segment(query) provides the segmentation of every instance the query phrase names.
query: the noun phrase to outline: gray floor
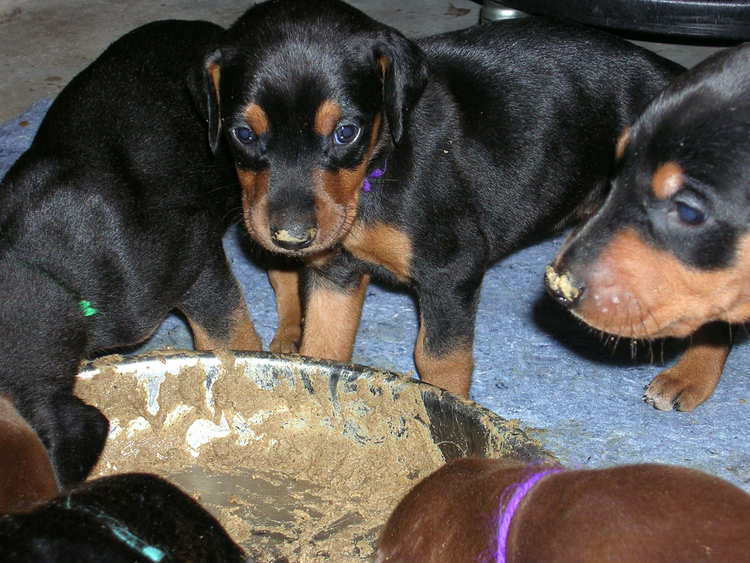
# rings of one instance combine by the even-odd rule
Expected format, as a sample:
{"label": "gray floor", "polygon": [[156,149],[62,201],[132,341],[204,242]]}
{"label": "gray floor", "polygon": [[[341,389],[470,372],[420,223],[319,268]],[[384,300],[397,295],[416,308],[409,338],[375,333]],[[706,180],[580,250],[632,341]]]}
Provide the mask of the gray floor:
{"label": "gray floor", "polygon": [[[639,401],[642,388],[659,370],[646,353],[631,361],[629,350],[604,350],[596,338],[545,299],[541,286],[544,267],[560,243],[555,239],[517,253],[491,270],[484,283],[475,348],[477,363],[472,398],[508,418],[515,418],[568,465],[595,466],[641,461],[678,463],[700,468],[726,478],[750,490],[750,445],[747,440],[750,423],[748,382],[744,367],[750,359],[750,346],[742,344],[735,348],[714,398],[693,413],[659,413]],[[0,85],[0,143],[0,174],[27,145],[49,102],[65,83],[115,38],[143,22],[166,18],[207,19],[227,25],[250,4],[250,0],[217,2],[206,0],[132,0],[126,3],[109,0],[0,0],[0,49],[3,81]],[[411,350],[416,334],[416,316],[410,296],[374,287],[369,291],[355,355],[356,362],[413,373]],[[352,0],[352,4],[413,36],[471,26],[478,20],[479,5],[467,0]],[[258,327],[267,344],[276,322],[271,291],[263,275],[238,249],[234,234],[226,240],[235,271],[243,282]],[[147,347],[184,347],[190,338],[182,322],[170,317]],[[676,45],[648,44],[651,48],[686,65],[693,65],[716,49]],[[663,353],[666,365],[674,361],[675,351],[668,345]],[[656,347],[655,360],[661,361],[661,348]]]}
{"label": "gray floor", "polygon": [[[0,77],[0,122],[9,119],[26,109],[34,100],[55,96],[71,77],[95,58],[112,40],[139,25],[157,19],[206,19],[226,26],[252,4],[251,0],[130,0],[126,2],[111,0],[0,0]],[[408,35],[419,36],[466,27],[478,21],[480,6],[468,0],[351,0],[353,4],[379,20],[395,26]],[[711,52],[712,48],[665,45],[654,45],[654,50],[690,67]]]}
{"label": "gray floor", "polygon": [[[0,123],[27,109],[34,100],[55,96],[70,78],[89,63],[113,40],[141,24],[158,19],[204,19],[227,26],[255,2],[251,0],[137,0],[0,0],[0,77]],[[466,27],[478,21],[479,5],[468,0],[352,0],[352,4],[385,23],[396,26],[408,35],[424,35]]]}

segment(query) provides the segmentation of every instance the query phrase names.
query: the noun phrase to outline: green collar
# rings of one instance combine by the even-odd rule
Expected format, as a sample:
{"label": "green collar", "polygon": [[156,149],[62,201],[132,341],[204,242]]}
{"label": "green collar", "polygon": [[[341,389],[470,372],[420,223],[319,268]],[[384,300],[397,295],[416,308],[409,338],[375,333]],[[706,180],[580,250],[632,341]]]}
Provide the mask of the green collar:
{"label": "green collar", "polygon": [[94,306],[91,301],[85,299],[81,299],[78,293],[70,288],[68,285],[43,267],[32,263],[18,256],[18,252],[13,251],[14,254],[17,260],[28,268],[40,272],[59,286],[78,301],[79,310],[84,317],[91,317],[102,313],[101,311]]}
{"label": "green collar", "polygon": [[86,300],[79,300],[79,308],[83,316],[87,317],[97,315],[100,311],[94,307],[90,301]]}

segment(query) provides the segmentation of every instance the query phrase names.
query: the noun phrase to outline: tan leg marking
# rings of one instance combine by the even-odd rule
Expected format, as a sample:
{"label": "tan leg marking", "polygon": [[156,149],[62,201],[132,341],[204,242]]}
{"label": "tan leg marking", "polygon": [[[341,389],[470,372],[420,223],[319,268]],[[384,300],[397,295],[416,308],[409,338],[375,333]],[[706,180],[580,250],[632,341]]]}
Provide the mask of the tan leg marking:
{"label": "tan leg marking", "polygon": [[299,272],[286,270],[268,270],[268,277],[276,296],[276,305],[278,317],[278,327],[270,346],[270,351],[276,353],[297,353],[301,338],[301,330],[302,316],[299,289]]}
{"label": "tan leg marking", "polygon": [[420,317],[420,325],[415,350],[415,362],[421,378],[425,382],[435,385],[457,395],[467,397],[470,389],[473,369],[473,353],[471,344],[465,348],[458,348],[443,356],[433,356],[428,353],[425,346],[425,338],[424,321]]}
{"label": "tan leg marking", "polygon": [[305,318],[301,354],[317,358],[346,362],[351,361],[355,339],[361,316],[363,304],[369,282],[369,276],[363,275],[358,286],[349,293],[319,287],[313,289],[308,297],[305,309]]}
{"label": "tan leg marking", "polygon": [[262,344],[251,320],[250,316],[245,307],[240,307],[235,311],[230,320],[231,326],[228,338],[224,341],[217,340],[210,337],[203,327],[188,317],[188,322],[193,333],[194,345],[195,349],[201,351],[209,351],[227,349],[231,350],[254,351],[258,351],[262,350]]}
{"label": "tan leg marking", "polygon": [[703,326],[693,335],[691,344],[676,365],[660,373],[647,387],[644,396],[645,401],[660,410],[668,410],[691,411],[708,399],[713,392],[720,379],[731,345],[729,341],[728,328],[724,325],[712,325]]}

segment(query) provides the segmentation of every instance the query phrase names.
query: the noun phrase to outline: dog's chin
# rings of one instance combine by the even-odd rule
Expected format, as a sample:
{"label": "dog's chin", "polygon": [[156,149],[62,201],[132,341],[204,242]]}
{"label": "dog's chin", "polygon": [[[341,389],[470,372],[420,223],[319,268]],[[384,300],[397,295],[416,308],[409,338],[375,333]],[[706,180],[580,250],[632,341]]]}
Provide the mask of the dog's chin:
{"label": "dog's chin", "polygon": [[268,233],[267,229],[261,234],[250,221],[245,221],[246,228],[251,237],[262,247],[270,252],[294,258],[313,260],[318,256],[325,255],[333,248],[341,242],[351,228],[351,224],[347,222],[343,222],[332,232],[322,234],[314,243],[307,247],[300,249],[286,249],[275,244]]}
{"label": "dog's chin", "polygon": [[693,318],[680,318],[665,320],[660,320],[657,324],[653,318],[632,320],[628,322],[624,319],[619,319],[614,315],[608,318],[593,317],[572,309],[572,314],[591,327],[602,332],[613,336],[643,340],[652,340],[664,338],[685,338],[691,335],[706,322],[710,322],[711,318],[704,321]]}
{"label": "dog's chin", "polygon": [[329,250],[335,246],[335,242],[328,244],[315,244],[305,248],[297,250],[286,249],[275,245],[270,240],[262,242],[262,246],[271,252],[294,258],[309,260],[309,259],[313,259],[319,255],[323,255],[327,254]]}

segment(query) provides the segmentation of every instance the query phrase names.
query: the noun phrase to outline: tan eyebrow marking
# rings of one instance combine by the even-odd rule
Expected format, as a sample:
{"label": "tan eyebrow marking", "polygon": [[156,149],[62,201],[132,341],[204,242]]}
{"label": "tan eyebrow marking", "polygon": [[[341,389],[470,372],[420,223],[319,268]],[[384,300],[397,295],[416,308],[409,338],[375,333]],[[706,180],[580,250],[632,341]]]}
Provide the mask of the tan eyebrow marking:
{"label": "tan eyebrow marking", "polygon": [[665,200],[682,188],[684,181],[684,172],[681,166],[677,163],[673,161],[668,161],[658,167],[656,171],[652,177],[651,186],[656,197],[661,200]]}
{"label": "tan eyebrow marking", "polygon": [[342,115],[342,110],[340,105],[332,100],[328,99],[323,101],[316,112],[314,126],[316,132],[325,137],[330,136],[341,119]]}
{"label": "tan eyebrow marking", "polygon": [[256,135],[261,135],[267,132],[269,127],[268,117],[263,109],[258,104],[252,103],[246,108],[244,115],[248,124]]}

